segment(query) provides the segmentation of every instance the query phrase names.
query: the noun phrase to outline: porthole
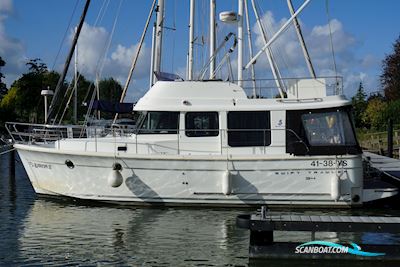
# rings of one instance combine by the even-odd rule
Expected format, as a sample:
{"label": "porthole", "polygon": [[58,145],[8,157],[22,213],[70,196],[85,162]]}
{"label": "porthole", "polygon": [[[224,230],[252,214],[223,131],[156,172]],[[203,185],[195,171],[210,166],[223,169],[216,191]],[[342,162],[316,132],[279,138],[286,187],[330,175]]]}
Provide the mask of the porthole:
{"label": "porthole", "polygon": [[74,167],[74,165],[72,161],[68,159],[65,161],[66,166],[71,169],[75,168]]}

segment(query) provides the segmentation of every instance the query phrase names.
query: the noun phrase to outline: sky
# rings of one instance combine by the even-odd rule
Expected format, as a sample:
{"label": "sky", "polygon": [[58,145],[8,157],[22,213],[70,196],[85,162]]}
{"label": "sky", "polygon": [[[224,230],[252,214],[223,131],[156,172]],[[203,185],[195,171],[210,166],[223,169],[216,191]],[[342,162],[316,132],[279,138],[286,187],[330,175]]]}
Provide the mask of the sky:
{"label": "sky", "polygon": [[[343,77],[344,87],[347,96],[352,96],[362,81],[367,92],[375,92],[381,89],[379,78],[384,57],[392,52],[392,45],[400,34],[400,20],[398,16],[400,0],[312,0],[299,17],[305,40],[318,76],[335,76],[334,61],[337,74]],[[6,65],[2,70],[8,87],[27,70],[25,63],[30,59],[39,58],[52,70],[61,71],[73,37],[73,32],[81,14],[85,0],[0,0],[0,56],[6,61]],[[151,6],[152,0],[92,0],[78,45],[78,70],[89,79],[113,77],[124,84]],[[166,0],[165,30],[163,48],[162,71],[176,73],[185,78],[188,46],[189,0]],[[306,77],[308,73],[293,27],[291,27],[273,44],[273,54],[284,77]],[[208,0],[197,0],[195,33],[196,39],[195,70],[198,74],[208,59]],[[147,33],[144,43],[128,94],[128,101],[133,101],[140,97],[148,90],[151,48],[151,27]],[[267,31],[270,38],[290,16],[285,0],[254,0],[258,5],[263,24]],[[263,46],[263,40],[253,15],[249,0],[250,25],[255,53]],[[266,58],[263,54],[256,63],[257,77],[270,77],[270,69]],[[237,9],[237,0],[216,0],[218,12]],[[218,22],[217,33],[219,44],[228,32],[236,32],[235,26]],[[231,55],[231,65],[237,68],[236,51]],[[302,4],[304,0],[292,0],[296,9]],[[331,33],[335,61],[333,57],[330,40]],[[228,75],[222,71],[221,79]],[[245,61],[249,60],[247,51]],[[245,78],[250,76],[245,71]],[[225,48],[231,47],[231,42]],[[224,53],[217,58],[221,59]]]}

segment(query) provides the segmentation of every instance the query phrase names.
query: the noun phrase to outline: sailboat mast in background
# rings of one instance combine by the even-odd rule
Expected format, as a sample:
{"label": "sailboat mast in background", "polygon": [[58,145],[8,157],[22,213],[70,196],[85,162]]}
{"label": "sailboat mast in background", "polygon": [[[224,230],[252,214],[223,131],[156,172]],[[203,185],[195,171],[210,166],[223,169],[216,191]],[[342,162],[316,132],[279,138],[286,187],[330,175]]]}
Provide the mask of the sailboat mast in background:
{"label": "sailboat mast in background", "polygon": [[[162,48],[163,27],[164,23],[164,0],[158,0],[158,5],[156,9],[157,14],[156,23],[156,29],[155,44],[154,65],[154,69],[153,74],[154,76],[154,72],[160,72],[161,68]],[[153,81],[155,81],[155,78],[153,78]]]}

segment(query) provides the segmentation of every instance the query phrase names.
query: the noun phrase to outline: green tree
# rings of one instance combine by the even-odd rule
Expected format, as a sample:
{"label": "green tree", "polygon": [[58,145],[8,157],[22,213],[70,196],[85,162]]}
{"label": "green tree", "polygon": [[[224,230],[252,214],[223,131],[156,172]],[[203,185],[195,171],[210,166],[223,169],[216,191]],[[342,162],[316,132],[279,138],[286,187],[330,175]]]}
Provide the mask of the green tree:
{"label": "green tree", "polygon": [[103,100],[107,100],[113,102],[119,102],[123,90],[121,84],[117,81],[112,78],[107,78],[109,79],[104,79],[99,82],[100,99]]}
{"label": "green tree", "polygon": [[397,115],[400,114],[400,99],[394,101],[388,102],[385,108],[381,113],[382,113],[382,120],[381,125],[382,123],[382,128],[387,128],[387,123],[390,118],[392,120],[394,124],[399,124],[400,122],[400,116]]}
{"label": "green tree", "polygon": [[55,72],[49,72],[45,64],[38,59],[34,59],[29,61],[27,64],[29,71],[23,75],[11,85],[10,89],[1,101],[0,106],[3,111],[7,113],[9,117],[14,118],[20,121],[31,122],[35,123],[44,121],[43,97],[41,95],[41,90],[49,88],[55,88],[60,75]]}
{"label": "green tree", "polygon": [[395,42],[393,46],[393,53],[386,56],[383,62],[383,72],[380,77],[381,81],[384,91],[386,99],[390,101],[400,99],[400,36]]}
{"label": "green tree", "polygon": [[0,59],[0,102],[1,100],[7,92],[7,88],[5,83],[3,83],[2,79],[5,77],[1,71],[2,67],[4,67],[6,63],[2,58],[1,56]]}
{"label": "green tree", "polygon": [[353,111],[354,113],[355,124],[357,128],[361,128],[365,126],[363,122],[363,118],[362,117],[367,107],[366,94],[364,90],[362,82],[360,82],[359,87],[356,93],[352,98]]}
{"label": "green tree", "polygon": [[386,102],[379,97],[373,97],[368,100],[368,103],[365,111],[362,116],[362,120],[363,124],[376,130],[378,129],[382,129],[384,126],[385,121],[384,116],[385,118],[384,112],[388,106],[387,102]]}

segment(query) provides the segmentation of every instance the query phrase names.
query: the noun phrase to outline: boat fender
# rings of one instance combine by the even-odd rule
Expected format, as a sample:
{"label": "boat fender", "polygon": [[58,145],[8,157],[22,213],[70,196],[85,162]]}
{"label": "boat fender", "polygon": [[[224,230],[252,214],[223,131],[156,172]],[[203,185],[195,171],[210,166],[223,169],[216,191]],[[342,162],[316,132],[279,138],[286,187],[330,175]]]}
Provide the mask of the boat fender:
{"label": "boat fender", "polygon": [[115,163],[114,162],[112,171],[109,173],[108,178],[108,184],[111,186],[115,188],[121,186],[121,185],[123,182],[123,178],[121,173],[122,167],[119,163]]}
{"label": "boat fender", "polygon": [[232,190],[231,177],[230,172],[227,170],[223,172],[222,179],[222,193],[226,195],[230,195]]}
{"label": "boat fender", "polygon": [[340,178],[337,174],[333,174],[331,178],[331,198],[336,201],[339,200],[340,194]]}

